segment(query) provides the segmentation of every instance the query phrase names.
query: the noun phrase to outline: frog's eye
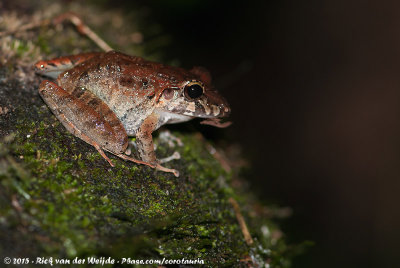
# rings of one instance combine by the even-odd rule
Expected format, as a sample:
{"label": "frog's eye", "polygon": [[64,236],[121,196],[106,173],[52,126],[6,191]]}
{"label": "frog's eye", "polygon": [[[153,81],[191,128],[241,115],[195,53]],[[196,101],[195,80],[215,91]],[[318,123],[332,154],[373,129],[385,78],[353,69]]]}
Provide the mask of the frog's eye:
{"label": "frog's eye", "polygon": [[185,86],[184,91],[186,97],[191,100],[196,99],[203,95],[204,90],[202,85],[196,82],[192,82],[194,83],[190,83]]}

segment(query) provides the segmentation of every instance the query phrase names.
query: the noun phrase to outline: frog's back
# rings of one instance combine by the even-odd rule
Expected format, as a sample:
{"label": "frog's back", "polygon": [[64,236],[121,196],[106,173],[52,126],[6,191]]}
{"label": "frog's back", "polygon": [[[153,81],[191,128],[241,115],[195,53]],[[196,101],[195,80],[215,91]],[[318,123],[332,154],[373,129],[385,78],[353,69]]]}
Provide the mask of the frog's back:
{"label": "frog's back", "polygon": [[183,81],[189,81],[194,78],[192,73],[181,68],[169,66],[159,63],[148,61],[140,57],[131,56],[115,51],[104,53],[98,53],[94,56],[59,75],[58,80],[58,84],[71,94],[88,103],[90,94],[85,94],[85,91],[89,91],[101,99],[116,115],[126,129],[128,135],[134,135],[144,119],[152,113],[156,105],[157,101],[165,88],[179,88]]}
{"label": "frog's back", "polygon": [[128,135],[133,135],[146,117],[152,113],[154,109],[157,97],[162,91],[166,87],[171,84],[178,84],[177,76],[182,74],[182,69],[174,67],[169,67],[159,63],[151,62],[139,57],[130,56],[119,52],[112,51],[105,53],[99,53],[85,61],[59,75],[58,80],[58,84],[71,94],[85,102],[90,102],[90,98],[91,94],[84,94],[88,90],[101,99],[114,112],[126,129]]}

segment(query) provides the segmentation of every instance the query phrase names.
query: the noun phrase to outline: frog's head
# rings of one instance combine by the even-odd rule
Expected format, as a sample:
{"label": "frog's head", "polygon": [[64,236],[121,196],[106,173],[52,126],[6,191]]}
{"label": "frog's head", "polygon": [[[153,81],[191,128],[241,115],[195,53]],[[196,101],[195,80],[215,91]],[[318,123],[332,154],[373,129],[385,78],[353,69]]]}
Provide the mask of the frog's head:
{"label": "frog's head", "polygon": [[204,68],[196,67],[190,70],[184,80],[174,87],[168,87],[163,90],[160,99],[162,101],[164,110],[166,110],[171,113],[192,117],[207,118],[220,118],[229,116],[230,112],[230,108],[227,102],[214,88],[211,83],[211,76]]}

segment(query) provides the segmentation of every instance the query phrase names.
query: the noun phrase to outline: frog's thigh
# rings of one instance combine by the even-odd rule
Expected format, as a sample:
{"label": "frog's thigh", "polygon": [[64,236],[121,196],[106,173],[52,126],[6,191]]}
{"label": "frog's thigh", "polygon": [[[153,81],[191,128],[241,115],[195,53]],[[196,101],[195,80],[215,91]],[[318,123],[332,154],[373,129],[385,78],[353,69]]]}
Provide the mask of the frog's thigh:
{"label": "frog's thigh", "polygon": [[115,141],[115,134],[109,124],[95,111],[54,83],[49,81],[43,81],[39,88],[39,93],[55,115],[68,130],[76,136],[95,147],[104,158],[112,165],[112,163],[104,153],[102,147],[115,154],[120,154],[125,150],[124,146]]}

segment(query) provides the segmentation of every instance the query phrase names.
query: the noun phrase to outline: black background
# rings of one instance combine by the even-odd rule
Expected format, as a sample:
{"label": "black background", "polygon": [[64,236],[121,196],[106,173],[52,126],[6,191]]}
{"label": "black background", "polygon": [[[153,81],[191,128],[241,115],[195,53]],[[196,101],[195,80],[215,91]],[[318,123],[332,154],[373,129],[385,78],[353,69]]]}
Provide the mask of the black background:
{"label": "black background", "polygon": [[313,0],[301,1],[150,1],[142,4],[151,6],[154,16],[173,37],[173,42],[166,52],[169,56],[180,58],[183,66],[202,65],[210,70],[220,91],[231,102],[233,126],[223,131],[234,141],[242,145],[245,156],[253,160],[252,173],[248,176],[254,190],[265,200],[292,207],[295,215],[283,225],[290,241],[314,240],[316,244],[307,254],[295,259],[294,267],[395,267],[398,254],[397,246],[400,236],[399,194],[400,176],[400,113],[400,62],[400,3],[396,1]]}

